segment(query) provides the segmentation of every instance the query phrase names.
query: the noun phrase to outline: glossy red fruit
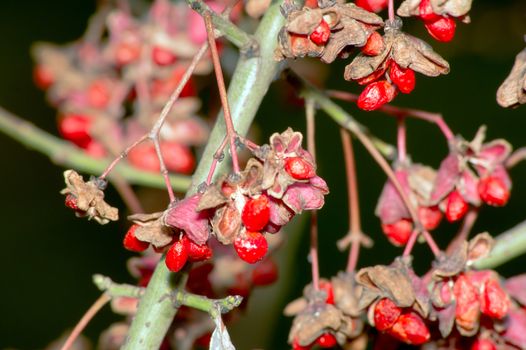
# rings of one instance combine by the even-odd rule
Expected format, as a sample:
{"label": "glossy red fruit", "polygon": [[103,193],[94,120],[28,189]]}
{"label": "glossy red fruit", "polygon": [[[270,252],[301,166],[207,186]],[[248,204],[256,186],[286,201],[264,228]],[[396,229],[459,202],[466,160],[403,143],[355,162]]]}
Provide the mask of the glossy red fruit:
{"label": "glossy red fruit", "polygon": [[396,89],[393,85],[386,81],[382,80],[371,83],[363,90],[358,99],[357,104],[359,108],[366,111],[370,111],[375,110],[379,108],[385,104],[393,100],[396,95]]}
{"label": "glossy red fruit", "polygon": [[330,28],[328,24],[323,18],[319,25],[315,28],[309,36],[310,40],[316,44],[316,45],[321,46],[325,45],[328,41],[330,37]]}
{"label": "glossy red fruit", "polygon": [[239,257],[243,260],[247,262],[252,264],[257,262],[261,260],[265,256],[268,249],[268,244],[264,236],[259,232],[252,232],[248,231],[244,234],[241,234],[235,239],[234,243],[234,247]]}
{"label": "glossy red fruit", "polygon": [[385,46],[384,43],[383,37],[379,33],[375,31],[376,32],[372,32],[367,41],[365,45],[361,49],[362,53],[365,55],[372,56],[376,56],[380,54],[384,49]]}
{"label": "glossy red fruit", "polygon": [[319,281],[319,289],[325,291],[325,292],[327,296],[325,302],[328,304],[333,304],[333,306],[335,302],[334,299],[334,294],[332,284],[328,281]]}
{"label": "glossy red fruit", "polygon": [[194,242],[190,239],[184,236],[180,239],[186,247],[188,258],[189,261],[194,262],[209,260],[213,254],[212,250],[208,244],[200,245]]}
{"label": "glossy red fruit", "polygon": [[33,73],[33,79],[36,86],[40,88],[45,90],[46,89],[53,85],[55,78],[52,72],[46,66],[42,65],[38,65],[34,68]]}
{"label": "glossy red fruit", "polygon": [[248,231],[261,231],[268,224],[270,217],[270,211],[269,200],[266,195],[263,194],[256,198],[250,198],[246,203],[242,211],[242,221]]}
{"label": "glossy red fruit", "polygon": [[415,345],[420,345],[426,343],[430,338],[430,332],[425,323],[419,315],[413,312],[409,312],[401,315],[390,330],[389,329],[389,334],[402,341],[408,344]]}
{"label": "glossy red fruit", "polygon": [[404,246],[409,239],[413,230],[413,222],[408,219],[403,219],[391,224],[382,224],[382,230],[392,244],[396,246]]}
{"label": "glossy red fruit", "polygon": [[453,289],[453,293],[456,300],[456,309],[455,313],[456,323],[463,328],[468,330],[475,329],[480,317],[480,305],[478,292],[475,286],[471,282],[469,278],[465,275],[461,274],[456,280]]}
{"label": "glossy red fruit", "polygon": [[330,333],[324,333],[316,340],[316,344],[320,346],[322,348],[331,348],[336,346],[337,345],[337,341],[334,335]]}
{"label": "glossy red fruit", "polygon": [[403,68],[398,65],[395,61],[391,61],[389,75],[393,84],[395,84],[402,93],[408,94],[414,90],[416,82],[415,74],[413,70],[409,68]]}
{"label": "glossy red fruit", "polygon": [[358,6],[368,11],[373,12],[379,12],[388,7],[388,0],[356,0],[355,3]]}
{"label": "glossy red fruit", "polygon": [[495,350],[497,349],[495,344],[489,339],[478,339],[472,344],[471,349],[472,350]]}
{"label": "glossy red fruit", "polygon": [[374,319],[375,327],[380,331],[385,331],[393,327],[393,326],[400,316],[402,311],[394,302],[387,298],[382,298],[376,305],[374,311]]}
{"label": "glossy red fruit", "polygon": [[162,46],[156,45],[155,45],[152,50],[152,59],[154,63],[160,66],[165,66],[172,65],[176,60],[176,55],[169,49]]}
{"label": "glossy red fruit", "polygon": [[487,204],[493,206],[502,206],[506,205],[509,199],[510,195],[510,191],[502,180],[493,176],[489,176],[484,178],[480,179],[478,186],[478,191],[481,199]]}
{"label": "glossy red fruit", "polygon": [[316,175],[314,166],[308,161],[301,157],[290,157],[285,160],[284,170],[293,178],[299,180],[306,180],[311,178]]}
{"label": "glossy red fruit", "polygon": [[436,21],[430,22],[425,22],[425,27],[431,36],[437,40],[443,42],[447,42],[451,41],[454,37],[456,28],[456,24],[453,18],[447,17],[442,17]]}
{"label": "glossy red fruit", "polygon": [[166,254],[165,263],[168,269],[173,272],[177,272],[181,270],[187,262],[188,258],[188,253],[187,248],[183,241],[179,240],[172,245]]}
{"label": "glossy red fruit", "polygon": [[507,293],[503,290],[498,281],[491,279],[485,283],[485,287],[480,299],[481,303],[481,312],[493,318],[500,319],[504,318],[508,313],[510,305],[510,301]]}
{"label": "glossy red fruit", "polygon": [[142,252],[146,250],[149,246],[150,244],[147,242],[141,241],[135,236],[135,232],[139,225],[135,224],[129,228],[129,229],[125,235],[123,240],[123,244],[126,249],[130,251],[137,252]]}
{"label": "glossy red fruit", "polygon": [[138,42],[130,41],[123,41],[116,45],[114,53],[114,57],[115,61],[118,66],[123,66],[134,62],[140,57],[141,51],[141,47]]}
{"label": "glossy red fruit", "polygon": [[431,4],[430,0],[421,0],[421,1],[419,5],[419,17],[424,21],[428,22],[432,22],[440,19],[441,17],[440,15],[434,12]]}
{"label": "glossy red fruit", "polygon": [[143,143],[138,145],[129,151],[127,158],[130,164],[138,168],[146,171],[157,172],[160,170],[160,164],[153,144],[149,143]]}
{"label": "glossy red fruit", "polygon": [[273,284],[278,278],[278,268],[276,263],[272,259],[268,258],[255,265],[254,269],[252,271],[251,275],[252,283],[257,286],[264,286]]}
{"label": "glossy red fruit", "polygon": [[91,119],[87,116],[79,114],[67,114],[60,118],[59,119],[58,126],[59,132],[63,138],[70,141],[76,145],[82,148],[87,147],[91,143],[92,139],[89,133],[89,129],[91,124]]}
{"label": "glossy red fruit", "polygon": [[71,194],[67,194],[65,200],[65,205],[70,208],[74,210],[78,210],[77,202],[77,198],[73,195]]}
{"label": "glossy red fruit", "polygon": [[304,346],[300,345],[297,339],[294,339],[292,346],[293,350],[310,350],[311,348],[311,346]]}
{"label": "glossy red fruit", "polygon": [[448,195],[446,202],[446,209],[445,213],[446,219],[450,222],[455,222],[463,218],[467,212],[469,208],[468,204],[457,190],[455,190]]}
{"label": "glossy red fruit", "polygon": [[94,80],[89,86],[87,92],[87,98],[88,102],[91,107],[96,108],[102,109],[107,107],[111,99],[111,92],[107,82],[102,80]]}
{"label": "glossy red fruit", "polygon": [[436,229],[439,225],[443,217],[443,213],[441,211],[438,206],[425,207],[421,206],[422,207],[418,207],[418,216],[421,223],[424,228],[429,231]]}
{"label": "glossy red fruit", "polygon": [[195,158],[189,147],[180,143],[172,141],[165,141],[161,143],[161,151],[166,166],[168,170],[174,172],[182,174],[191,174],[195,166]]}
{"label": "glossy red fruit", "polygon": [[314,8],[318,8],[318,0],[306,0],[304,4],[304,7]]}

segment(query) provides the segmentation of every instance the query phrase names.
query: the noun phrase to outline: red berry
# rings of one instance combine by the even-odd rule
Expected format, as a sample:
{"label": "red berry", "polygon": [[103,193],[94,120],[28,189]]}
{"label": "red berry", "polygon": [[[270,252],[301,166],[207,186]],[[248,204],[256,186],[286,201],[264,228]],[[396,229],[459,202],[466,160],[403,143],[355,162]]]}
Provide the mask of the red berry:
{"label": "red berry", "polygon": [[129,228],[129,229],[125,235],[123,242],[124,247],[128,250],[131,251],[136,252],[140,252],[144,251],[148,248],[150,244],[147,242],[141,241],[135,236],[135,232],[139,225],[135,224]]}
{"label": "red berry", "polygon": [[53,73],[45,66],[40,64],[36,66],[35,67],[33,71],[33,79],[36,86],[42,89],[46,89],[50,87],[54,83],[55,79]]}
{"label": "red berry", "polygon": [[188,253],[187,248],[183,241],[179,240],[172,245],[166,254],[165,263],[168,269],[173,272],[177,272],[181,270],[187,262],[188,258]]}
{"label": "red berry", "polygon": [[143,143],[136,146],[130,150],[127,156],[129,163],[138,168],[146,171],[157,172],[160,170],[160,164],[153,144],[149,143]]}
{"label": "red berry", "polygon": [[111,98],[111,94],[110,89],[106,81],[100,80],[95,80],[89,85],[87,92],[87,96],[88,102],[91,107],[102,109],[106,107],[109,103]]}
{"label": "red berry", "polygon": [[316,340],[316,344],[323,348],[331,348],[337,345],[337,341],[334,335],[330,333],[324,333]]}
{"label": "red berry", "polygon": [[404,246],[409,239],[413,230],[413,222],[408,219],[403,219],[391,224],[382,224],[382,230],[392,244],[396,246]]}
{"label": "red berry", "polygon": [[195,160],[194,156],[189,147],[173,141],[166,141],[161,143],[161,150],[165,164],[168,170],[174,172],[184,174],[191,174],[194,168],[195,164]]}
{"label": "red berry", "polygon": [[362,53],[365,55],[372,56],[376,56],[380,54],[384,49],[385,45],[384,44],[383,38],[379,33],[375,31],[376,32],[372,32],[367,41],[365,45],[361,49]]}
{"label": "red berry", "polygon": [[480,179],[478,186],[478,191],[481,198],[486,204],[493,206],[502,206],[506,205],[509,199],[510,195],[510,191],[502,180],[492,176],[491,176]]}
{"label": "red berry", "polygon": [[82,148],[86,147],[91,143],[92,139],[89,133],[89,129],[91,124],[91,120],[88,116],[77,114],[67,114],[60,118],[59,119],[59,126],[58,124],[59,132],[63,138],[70,141],[76,145]]}
{"label": "red berry", "polygon": [[420,345],[428,341],[430,337],[430,332],[426,325],[422,319],[419,315],[413,312],[409,312],[401,315],[390,330],[389,334],[402,341],[408,344],[416,345]]}
{"label": "red berry", "polygon": [[446,219],[450,222],[455,222],[463,218],[467,212],[469,208],[468,204],[457,190],[452,191],[447,198],[446,209],[445,213]]}
{"label": "red berry", "polygon": [[358,6],[368,11],[373,12],[379,12],[388,7],[388,0],[356,0],[355,3]]}
{"label": "red berry", "polygon": [[294,350],[310,350],[311,348],[311,346],[304,346],[300,345],[298,340],[296,339],[295,338],[292,345],[293,349]]}
{"label": "red berry", "polygon": [[366,111],[370,111],[375,110],[379,108],[383,105],[393,100],[396,95],[396,91],[395,87],[388,82],[384,80],[371,83],[363,90],[358,99],[357,104],[359,108]]}
{"label": "red berry", "polygon": [[268,244],[264,236],[259,232],[255,232],[247,231],[244,235],[242,234],[238,235],[234,242],[234,247],[239,257],[243,260],[247,262],[252,264],[257,262],[261,260],[265,255],[268,249]]}
{"label": "red berry", "polygon": [[440,210],[438,206],[424,207],[418,207],[418,216],[421,223],[424,228],[429,231],[433,230],[438,227],[443,217],[443,213]]}
{"label": "red berry", "polygon": [[333,306],[335,302],[334,299],[334,295],[333,288],[331,283],[327,281],[320,281],[319,283],[319,287],[320,289],[325,291],[327,296],[325,302],[328,304],[333,304]]}
{"label": "red berry", "polygon": [[453,289],[453,293],[456,300],[456,321],[458,325],[465,329],[470,330],[475,328],[478,322],[480,314],[480,307],[479,296],[476,287],[474,286],[466,275],[460,275],[456,280]]}
{"label": "red berry", "polygon": [[500,319],[504,318],[507,314],[509,310],[510,305],[510,301],[507,294],[501,287],[498,281],[491,279],[485,283],[485,287],[480,299],[481,303],[481,312],[493,318]]}
{"label": "red berry", "polygon": [[256,265],[252,271],[251,277],[252,279],[252,283],[257,286],[264,286],[272,284],[278,279],[278,268],[276,264],[272,259],[269,258],[262,261]]}
{"label": "red berry", "polygon": [[322,19],[322,20],[318,26],[313,30],[309,37],[311,41],[315,43],[316,45],[321,46],[325,45],[328,41],[330,37],[330,28],[328,24],[325,20]]}
{"label": "red berry", "polygon": [[207,244],[200,245],[194,242],[190,239],[185,236],[184,235],[181,239],[186,246],[188,256],[188,260],[192,262],[196,262],[200,261],[209,260],[212,256],[213,252],[209,245]]}
{"label": "red berry", "polygon": [[152,59],[154,63],[160,66],[165,66],[173,64],[176,60],[176,57],[174,53],[169,49],[161,46],[155,45],[152,50]]}
{"label": "red berry", "polygon": [[375,327],[380,331],[384,331],[392,328],[395,323],[401,315],[401,310],[394,302],[387,298],[382,298],[376,305],[374,311],[374,319]]}
{"label": "red berry", "polygon": [[96,141],[92,140],[84,149],[86,153],[95,158],[102,158],[106,157],[107,153],[105,147],[100,143]]}
{"label": "red berry", "polygon": [[285,161],[284,169],[289,175],[295,179],[300,180],[306,180],[311,178],[316,175],[314,167],[310,162],[301,157],[289,157]]}
{"label": "red berry", "polygon": [[472,344],[471,349],[472,350],[495,350],[497,349],[495,344],[491,340],[487,339],[478,339]]}
{"label": "red berry", "polygon": [[268,224],[270,217],[270,211],[269,200],[266,195],[263,194],[256,198],[252,198],[248,200],[243,208],[242,213],[242,221],[246,228],[250,231],[260,231]]}
{"label": "red berry", "polygon": [[318,8],[318,0],[306,0],[304,4],[305,7],[314,8]]}
{"label": "red berry", "polygon": [[431,4],[430,0],[421,0],[420,4],[419,5],[419,16],[423,21],[428,22],[432,22],[440,19],[441,17],[440,15],[434,12]]}
{"label": "red berry", "polygon": [[118,43],[115,49],[114,55],[117,66],[123,66],[131,63],[137,60],[141,53],[141,47],[138,42],[130,41],[125,41]]}
{"label": "red berry", "polygon": [[426,22],[425,26],[430,35],[437,40],[443,42],[448,42],[452,40],[455,34],[456,24],[453,18],[447,17],[442,17],[436,21],[430,22]]}
{"label": "red berry", "polygon": [[71,194],[67,194],[65,200],[65,205],[70,208],[74,210],[78,210],[77,202],[77,198],[75,196]]}
{"label": "red berry", "polygon": [[391,61],[389,76],[390,76],[391,80],[398,88],[401,92],[407,94],[413,91],[416,83],[415,74],[413,70],[409,68],[403,68],[398,65],[395,61]]}

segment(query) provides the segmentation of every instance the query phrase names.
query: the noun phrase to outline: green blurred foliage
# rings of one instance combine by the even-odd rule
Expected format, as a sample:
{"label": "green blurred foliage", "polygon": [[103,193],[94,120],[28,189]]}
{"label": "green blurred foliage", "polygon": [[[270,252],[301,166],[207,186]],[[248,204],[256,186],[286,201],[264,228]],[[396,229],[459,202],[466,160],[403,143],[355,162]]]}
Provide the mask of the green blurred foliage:
{"label": "green blurred foliage", "polygon": [[[123,282],[132,282],[124,266],[129,255],[121,247],[121,239],[127,225],[124,221],[104,226],[76,219],[64,206],[59,190],[63,187],[62,170],[40,154],[29,151],[2,135],[0,139],[0,152],[4,166],[0,205],[3,221],[0,237],[2,282],[0,294],[0,348],[38,349],[44,346],[74,324],[99,294],[90,282],[92,273],[103,273]],[[448,76],[432,79],[417,76],[417,89],[409,96],[398,96],[397,105],[442,112],[453,131],[471,139],[481,124],[488,125],[488,138],[507,138],[516,148],[526,144],[526,107],[504,111],[495,102],[495,91],[511,68],[515,54],[524,47],[523,36],[526,31],[526,2],[518,0],[476,0],[470,25],[459,24],[457,38],[450,44],[439,44],[430,39],[420,21],[407,21],[406,30],[428,41],[451,62],[451,72]],[[55,111],[46,104],[43,93],[34,88],[31,78],[32,64],[28,49],[34,41],[69,42],[81,36],[88,17],[94,10],[94,1],[68,1],[64,0],[23,2],[5,0],[0,3],[0,105],[55,134]],[[283,275],[279,285],[259,291],[251,298],[247,322],[240,322],[233,328],[234,338],[240,349],[259,347],[270,349],[284,349],[291,320],[278,316],[285,303],[297,297],[311,276],[306,257],[308,249],[306,231],[289,240],[280,257]],[[322,112],[317,119],[318,162],[321,175],[326,178],[332,191],[320,216],[320,258],[322,276],[330,276],[346,265],[346,254],[339,253],[333,243],[347,231],[345,178],[338,128]],[[382,238],[377,218],[372,214],[385,177],[361,146],[356,146],[363,228],[376,241],[373,250],[362,252],[360,266],[389,262],[400,250],[392,247]],[[301,108],[283,104],[291,101],[283,84],[277,84],[266,99],[257,118],[262,138],[290,126],[304,131],[304,120]],[[515,182],[511,201],[505,209],[484,208],[475,230],[499,233],[524,219],[526,165],[522,164],[511,172]],[[420,121],[410,120],[408,146],[413,160],[437,166],[448,150],[436,127]],[[378,136],[390,142],[395,142],[395,120],[379,113],[361,113],[352,104],[344,104],[346,109]],[[327,85],[332,88],[360,92],[358,87],[343,80],[342,75],[345,62],[334,64]],[[87,327],[86,334],[94,339],[108,325],[119,318],[106,309]],[[427,269],[431,254],[424,245],[415,250],[416,269],[421,272]],[[498,269],[507,277],[525,269],[523,257]],[[435,235],[443,247],[452,236],[457,226],[442,226]],[[109,201],[123,208],[122,202],[110,188]],[[160,207],[167,198],[161,196]]]}

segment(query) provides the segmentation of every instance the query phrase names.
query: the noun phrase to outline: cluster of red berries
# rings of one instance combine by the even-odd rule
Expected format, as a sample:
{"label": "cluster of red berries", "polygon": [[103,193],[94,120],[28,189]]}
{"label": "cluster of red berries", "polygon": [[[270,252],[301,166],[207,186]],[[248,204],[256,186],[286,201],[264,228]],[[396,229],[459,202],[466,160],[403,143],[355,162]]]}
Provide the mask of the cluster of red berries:
{"label": "cluster of red berries", "polygon": [[[44,44],[37,46],[34,52],[37,63],[34,72],[34,80],[39,87],[46,90],[50,101],[58,110],[58,129],[62,137],[97,158],[117,154],[151,128],[168,98],[178,85],[191,59],[206,38],[206,32],[199,16],[190,9],[162,0],[155,0],[144,18],[134,17],[131,12],[123,9],[105,10],[95,16],[101,17],[91,25],[101,26],[103,30],[88,29],[86,34],[107,31],[107,38],[87,38],[62,48]],[[205,143],[209,129],[196,115],[199,106],[195,81],[191,79],[185,87],[161,131],[161,151],[168,170],[179,173],[190,174],[195,166],[195,157],[190,147]],[[161,168],[154,146],[150,143],[142,143],[128,153],[128,163],[143,170],[156,172]],[[210,65],[202,64],[196,69],[196,75],[210,72]],[[192,27],[184,28],[179,21],[180,17],[188,17],[188,26],[192,21]],[[221,7],[213,1],[213,7]]]}
{"label": "cluster of red berries", "polygon": [[387,298],[383,298],[375,304],[373,317],[374,321],[374,325],[379,331],[384,332],[405,343],[415,345],[420,345],[426,342],[430,339],[430,332],[426,324],[420,315],[411,309],[398,307],[393,301]]}
{"label": "cluster of red berries", "polygon": [[451,17],[446,15],[440,15],[434,12],[430,0],[421,0],[418,7],[419,13],[419,17],[424,23],[425,27],[431,36],[437,40],[443,42],[449,42],[454,38],[456,26],[455,20]]}

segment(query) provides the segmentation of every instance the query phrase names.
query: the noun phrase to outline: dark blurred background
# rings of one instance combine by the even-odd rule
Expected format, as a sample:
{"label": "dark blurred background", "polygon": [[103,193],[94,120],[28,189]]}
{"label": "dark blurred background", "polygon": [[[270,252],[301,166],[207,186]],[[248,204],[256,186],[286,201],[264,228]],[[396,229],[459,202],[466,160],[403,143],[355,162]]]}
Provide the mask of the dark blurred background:
{"label": "dark blurred background", "polygon": [[[121,248],[121,240],[127,225],[124,221],[103,226],[77,219],[65,208],[59,191],[63,186],[62,169],[37,152],[29,151],[3,134],[0,138],[0,153],[3,166],[1,193],[0,266],[1,276],[0,301],[0,348],[39,349],[73,326],[98,296],[98,292],[91,282],[92,273],[102,273],[122,282],[132,282],[124,264],[131,255]],[[471,25],[458,24],[456,40],[449,44],[440,44],[432,40],[418,21],[407,21],[406,30],[430,42],[451,63],[451,72],[448,76],[432,79],[417,76],[417,89],[409,96],[399,96],[394,103],[398,105],[442,112],[453,131],[471,139],[480,125],[488,125],[488,139],[505,137],[517,148],[526,144],[526,106],[515,110],[504,110],[495,103],[495,92],[511,68],[515,56],[524,46],[523,35],[526,31],[526,2],[519,0],[475,0]],[[34,87],[31,76],[32,62],[28,51],[35,41],[66,43],[79,37],[95,7],[94,1],[72,1],[62,0],[25,2],[6,0],[0,2],[0,105],[56,135],[55,111],[47,105],[43,93]],[[246,322],[240,322],[232,328],[233,338],[239,349],[259,348],[284,349],[291,320],[281,317],[280,311],[287,302],[297,297],[311,276],[306,257],[309,244],[304,231],[289,240],[280,257],[282,273],[279,285],[257,291],[250,301]],[[320,258],[322,276],[331,276],[346,265],[346,254],[339,253],[333,243],[347,231],[345,181],[338,127],[320,113],[317,126],[319,170],[333,189],[320,216]],[[401,251],[389,245],[380,233],[379,223],[373,211],[385,177],[361,146],[356,146],[363,226],[375,241],[374,250],[362,252],[360,266],[388,262]],[[525,219],[526,163],[512,170],[514,185],[511,201],[504,209],[484,208],[475,230],[497,234]],[[276,104],[283,101],[282,84],[270,91],[258,116],[258,124],[263,138],[288,126],[304,130],[304,119],[301,109]],[[437,166],[448,150],[437,128],[424,122],[410,120],[409,125],[409,150],[414,160]],[[395,143],[395,120],[379,113],[362,113],[349,103],[344,107],[379,137]],[[105,308],[88,327],[85,334],[93,339],[112,322],[120,319]],[[327,85],[332,88],[359,92],[358,87],[342,80],[344,63],[334,65]],[[423,271],[428,267],[430,253],[423,245],[415,249],[416,270]],[[526,259],[522,257],[499,268],[503,275],[510,276],[524,270]],[[441,246],[445,245],[458,227],[444,224],[435,235]],[[123,207],[119,197],[110,189],[110,201]]]}

